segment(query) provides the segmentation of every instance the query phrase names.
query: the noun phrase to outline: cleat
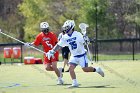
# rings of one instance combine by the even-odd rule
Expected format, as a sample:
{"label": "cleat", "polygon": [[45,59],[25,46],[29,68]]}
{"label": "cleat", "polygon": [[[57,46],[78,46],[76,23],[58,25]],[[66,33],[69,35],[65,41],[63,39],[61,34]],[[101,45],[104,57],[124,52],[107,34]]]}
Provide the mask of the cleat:
{"label": "cleat", "polygon": [[63,85],[64,83],[64,81],[62,79],[57,81],[57,85]]}
{"label": "cleat", "polygon": [[69,88],[75,88],[79,87],[79,84],[73,84],[70,86],[67,87]]}
{"label": "cleat", "polygon": [[66,71],[64,72],[69,72],[69,69]]}
{"label": "cleat", "polygon": [[104,73],[102,69],[99,67],[96,69],[96,72],[102,76],[103,77],[104,77]]}
{"label": "cleat", "polygon": [[62,68],[62,72],[64,72],[64,68]]}

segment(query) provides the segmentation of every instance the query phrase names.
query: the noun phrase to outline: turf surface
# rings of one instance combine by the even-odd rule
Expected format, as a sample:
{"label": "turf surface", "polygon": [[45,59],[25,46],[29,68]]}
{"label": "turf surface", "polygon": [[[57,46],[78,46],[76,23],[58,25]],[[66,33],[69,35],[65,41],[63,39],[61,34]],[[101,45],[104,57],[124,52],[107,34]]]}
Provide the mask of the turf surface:
{"label": "turf surface", "polygon": [[[0,67],[0,93],[140,93],[140,89],[139,91],[140,85],[140,62],[138,61],[117,61],[111,62],[107,61],[103,61],[101,62],[95,63],[94,66],[101,66],[104,70],[105,74],[104,78],[99,75],[96,73],[84,73],[79,66],[76,69],[77,77],[78,81],[80,84],[79,88],[73,88],[71,89],[67,88],[71,83],[71,79],[69,73],[67,72],[63,74],[63,78],[66,84],[62,85],[56,85],[56,81],[57,79],[54,73],[52,72],[46,72],[43,65],[28,65],[12,64],[14,65],[8,64],[2,64]],[[62,62],[58,62],[58,67],[62,67]]]}

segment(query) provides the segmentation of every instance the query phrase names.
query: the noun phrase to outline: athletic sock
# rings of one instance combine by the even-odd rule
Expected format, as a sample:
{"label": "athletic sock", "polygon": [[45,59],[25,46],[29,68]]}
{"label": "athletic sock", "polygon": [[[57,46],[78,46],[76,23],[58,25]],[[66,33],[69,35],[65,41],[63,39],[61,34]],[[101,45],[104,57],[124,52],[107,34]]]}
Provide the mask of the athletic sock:
{"label": "athletic sock", "polygon": [[73,81],[73,84],[78,84],[77,80],[75,79],[71,80]]}
{"label": "athletic sock", "polygon": [[58,77],[58,80],[62,80],[62,78],[60,77]]}
{"label": "athletic sock", "polygon": [[95,67],[96,71],[95,69],[95,72],[99,72],[99,67]]}

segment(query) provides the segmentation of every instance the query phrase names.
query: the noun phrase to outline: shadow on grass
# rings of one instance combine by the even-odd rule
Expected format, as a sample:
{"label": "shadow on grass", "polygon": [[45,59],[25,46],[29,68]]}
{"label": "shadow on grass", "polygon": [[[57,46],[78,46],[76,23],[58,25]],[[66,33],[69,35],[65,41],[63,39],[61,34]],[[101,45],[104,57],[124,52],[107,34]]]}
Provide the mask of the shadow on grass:
{"label": "shadow on grass", "polygon": [[101,85],[99,86],[82,86],[84,87],[80,86],[77,88],[117,88],[109,85]]}
{"label": "shadow on grass", "polygon": [[67,86],[72,84],[64,84],[62,85],[46,85],[49,86]]}
{"label": "shadow on grass", "polygon": [[[118,87],[114,87],[109,85],[105,85],[93,86],[81,86],[81,84],[79,84],[79,87],[71,87],[74,88],[116,88]],[[64,84],[62,85],[41,85],[43,86],[70,86],[72,84]],[[21,86],[24,87],[39,87],[37,86]],[[67,89],[68,87],[65,88]]]}
{"label": "shadow on grass", "polygon": [[[94,86],[81,86],[81,84],[79,84],[79,87],[72,87],[75,88],[117,88],[112,86],[108,85],[104,85]],[[70,86],[72,84],[64,84],[62,85],[46,85],[49,86]]]}

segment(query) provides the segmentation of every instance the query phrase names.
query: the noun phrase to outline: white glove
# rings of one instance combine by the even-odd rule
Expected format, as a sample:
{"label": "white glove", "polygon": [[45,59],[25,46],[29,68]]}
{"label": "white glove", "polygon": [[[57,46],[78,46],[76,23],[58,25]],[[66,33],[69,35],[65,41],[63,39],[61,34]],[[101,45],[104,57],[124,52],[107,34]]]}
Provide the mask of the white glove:
{"label": "white glove", "polygon": [[24,46],[28,47],[32,45],[31,43],[27,42],[28,43],[24,43]]}
{"label": "white glove", "polygon": [[89,38],[87,37],[89,36],[85,36],[83,37],[86,44],[89,44],[90,42]]}
{"label": "white glove", "polygon": [[87,53],[87,49],[84,49],[86,53]]}
{"label": "white glove", "polygon": [[50,50],[46,53],[46,57],[50,60],[51,57],[54,58],[54,55],[55,51],[51,50]]}

